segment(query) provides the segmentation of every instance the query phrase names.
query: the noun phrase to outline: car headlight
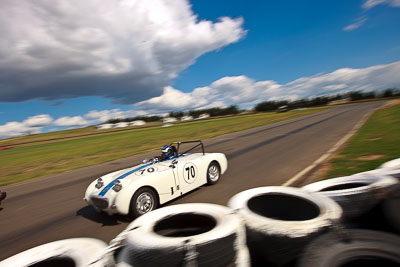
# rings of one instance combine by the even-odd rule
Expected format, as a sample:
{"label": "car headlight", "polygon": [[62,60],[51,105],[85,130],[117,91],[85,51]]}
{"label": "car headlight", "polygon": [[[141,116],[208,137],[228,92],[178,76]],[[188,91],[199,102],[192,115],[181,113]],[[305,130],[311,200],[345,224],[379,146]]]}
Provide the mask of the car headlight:
{"label": "car headlight", "polygon": [[113,190],[117,192],[118,192],[122,189],[122,185],[120,181],[121,180],[116,180],[114,183]]}
{"label": "car headlight", "polygon": [[102,179],[103,178],[98,178],[97,183],[95,186],[98,190],[99,189],[102,187],[103,187],[104,183]]}

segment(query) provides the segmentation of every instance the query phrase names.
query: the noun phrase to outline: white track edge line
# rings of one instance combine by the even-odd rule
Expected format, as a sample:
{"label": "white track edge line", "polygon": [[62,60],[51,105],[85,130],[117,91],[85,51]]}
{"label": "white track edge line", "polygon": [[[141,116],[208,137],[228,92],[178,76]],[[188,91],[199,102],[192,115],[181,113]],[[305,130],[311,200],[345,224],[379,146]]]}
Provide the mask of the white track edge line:
{"label": "white track edge line", "polygon": [[357,132],[366,121],[369,117],[376,109],[373,109],[364,115],[358,123],[342,138],[335,144],[324,154],[310,165],[294,176],[281,185],[282,186],[289,186],[297,181],[303,176],[310,171],[316,167],[324,161],[335,152],[349,139]]}

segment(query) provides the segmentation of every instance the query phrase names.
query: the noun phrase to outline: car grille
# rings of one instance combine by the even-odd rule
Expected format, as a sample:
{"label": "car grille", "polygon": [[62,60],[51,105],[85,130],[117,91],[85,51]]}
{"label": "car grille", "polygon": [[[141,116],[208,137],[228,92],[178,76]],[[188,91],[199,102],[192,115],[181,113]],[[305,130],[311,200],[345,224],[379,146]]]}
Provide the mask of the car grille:
{"label": "car grille", "polygon": [[95,206],[100,209],[104,209],[108,208],[108,199],[100,196],[91,196],[91,200],[94,206]]}

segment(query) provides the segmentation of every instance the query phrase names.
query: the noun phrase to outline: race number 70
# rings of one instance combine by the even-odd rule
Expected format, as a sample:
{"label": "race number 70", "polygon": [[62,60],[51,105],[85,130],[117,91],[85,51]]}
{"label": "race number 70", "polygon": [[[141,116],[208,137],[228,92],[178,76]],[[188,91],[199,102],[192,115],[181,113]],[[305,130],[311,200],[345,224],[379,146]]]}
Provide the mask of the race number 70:
{"label": "race number 70", "polygon": [[185,170],[187,174],[187,179],[190,180],[191,178],[195,178],[196,175],[194,166],[192,165],[193,166],[186,167]]}

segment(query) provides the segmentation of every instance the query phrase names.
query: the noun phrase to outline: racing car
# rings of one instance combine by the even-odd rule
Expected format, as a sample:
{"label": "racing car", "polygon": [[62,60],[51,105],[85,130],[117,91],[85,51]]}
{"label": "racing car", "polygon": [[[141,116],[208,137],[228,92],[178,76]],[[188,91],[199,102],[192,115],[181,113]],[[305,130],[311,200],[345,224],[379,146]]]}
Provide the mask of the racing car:
{"label": "racing car", "polygon": [[[197,188],[205,184],[213,185],[217,183],[223,173],[227,170],[228,164],[226,156],[222,153],[204,153],[204,144],[198,140],[197,141],[175,142],[163,147],[162,154],[150,160],[145,159],[142,163],[136,166],[107,174],[93,181],[88,187],[85,194],[84,200],[98,211],[107,213],[109,215],[118,214],[125,215],[129,215],[134,218],[156,209],[160,205],[172,200]],[[201,153],[189,153],[195,149],[201,149]],[[187,149],[181,153],[179,152],[184,145]]]}

